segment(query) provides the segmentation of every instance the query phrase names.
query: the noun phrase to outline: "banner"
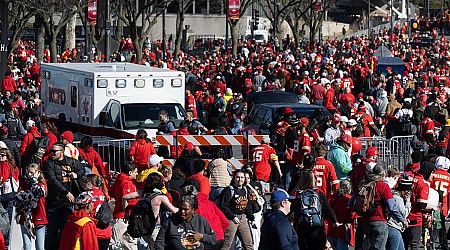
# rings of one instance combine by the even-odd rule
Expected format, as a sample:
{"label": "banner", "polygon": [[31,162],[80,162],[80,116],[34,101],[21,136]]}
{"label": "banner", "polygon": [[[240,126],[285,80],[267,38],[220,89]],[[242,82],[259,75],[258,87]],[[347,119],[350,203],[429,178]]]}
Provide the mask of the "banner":
{"label": "banner", "polygon": [[228,0],[229,6],[229,19],[232,20],[238,20],[240,17],[240,0]]}
{"label": "banner", "polygon": [[89,0],[88,3],[88,24],[94,26],[96,25],[97,19],[97,0]]}
{"label": "banner", "polygon": [[313,4],[313,6],[312,6],[315,11],[321,11],[322,9],[322,0],[316,0]]}

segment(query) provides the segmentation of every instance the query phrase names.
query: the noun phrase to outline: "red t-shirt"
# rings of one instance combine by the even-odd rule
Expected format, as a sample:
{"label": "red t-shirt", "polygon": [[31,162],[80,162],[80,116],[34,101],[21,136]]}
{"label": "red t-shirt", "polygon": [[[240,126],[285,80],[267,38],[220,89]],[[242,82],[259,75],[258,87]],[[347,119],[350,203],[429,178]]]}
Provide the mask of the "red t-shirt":
{"label": "red t-shirt", "polygon": [[303,157],[307,154],[311,152],[311,142],[310,135],[306,132],[304,132],[300,134],[300,136],[295,140],[294,141],[294,145],[292,159],[292,163],[295,167],[296,164],[302,163]]}
{"label": "red t-shirt", "polygon": [[374,213],[371,215],[363,218],[364,221],[387,221],[386,218],[386,212],[385,201],[389,199],[393,198],[393,196],[391,190],[388,185],[384,182],[379,180],[376,184],[375,201],[380,203],[380,204]]}
{"label": "red t-shirt", "polygon": [[252,161],[254,164],[255,171],[256,177],[259,181],[260,180],[267,182],[270,176],[271,170],[270,159],[271,155],[276,155],[276,151],[271,147],[270,146],[265,144],[261,144],[261,145],[252,150]]}
{"label": "red t-shirt", "polygon": [[450,183],[450,174],[446,171],[441,169],[437,169],[431,176],[430,178],[431,188],[435,189],[437,191],[441,191],[443,196],[443,203],[441,209],[442,214],[446,216],[448,216],[449,200]]}
{"label": "red t-shirt", "polygon": [[334,186],[334,190],[337,190],[339,187],[339,181],[336,175],[336,173],[333,164],[322,157],[318,157],[316,160],[316,165],[313,171],[316,178],[317,186],[317,188],[321,190],[325,195],[328,198],[330,198],[332,194],[332,190],[331,187]]}
{"label": "red t-shirt", "polygon": [[410,224],[410,226],[422,226],[422,210],[418,205],[418,203],[427,203],[429,191],[429,187],[428,186],[425,182],[423,176],[417,173],[411,175],[413,178],[413,186],[411,198],[411,210],[407,220],[411,221],[415,220],[418,222],[415,224]]}

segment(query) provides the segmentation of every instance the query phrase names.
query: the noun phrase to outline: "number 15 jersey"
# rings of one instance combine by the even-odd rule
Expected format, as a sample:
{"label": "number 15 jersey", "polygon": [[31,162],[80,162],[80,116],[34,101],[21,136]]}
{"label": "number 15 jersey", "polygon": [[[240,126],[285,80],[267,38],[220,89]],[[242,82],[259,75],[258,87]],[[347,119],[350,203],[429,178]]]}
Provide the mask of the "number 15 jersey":
{"label": "number 15 jersey", "polygon": [[450,187],[450,174],[446,171],[442,169],[438,169],[431,175],[430,179],[431,187],[437,191],[441,191],[443,196],[443,202],[441,210],[444,216],[448,216],[449,211],[449,202],[448,202]]}

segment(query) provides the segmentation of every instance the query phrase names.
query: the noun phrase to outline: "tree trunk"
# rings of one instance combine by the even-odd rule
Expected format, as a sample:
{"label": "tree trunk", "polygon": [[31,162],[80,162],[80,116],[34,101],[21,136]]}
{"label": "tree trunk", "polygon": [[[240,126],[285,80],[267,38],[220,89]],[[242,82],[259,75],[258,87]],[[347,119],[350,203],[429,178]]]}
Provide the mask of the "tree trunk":
{"label": "tree trunk", "polygon": [[58,53],[57,48],[57,34],[55,34],[54,32],[50,34],[50,47],[51,61],[52,63],[56,63],[58,62],[57,57]]}
{"label": "tree trunk", "polygon": [[[178,53],[181,47],[182,38],[183,34],[184,14],[184,12],[180,11],[178,11],[176,21],[176,31],[175,44],[175,48],[173,53],[175,57],[176,60],[178,60]],[[183,6],[180,7],[183,8]]]}
{"label": "tree trunk", "polygon": [[[117,18],[117,24],[115,28],[115,35],[114,37],[116,41],[120,42],[123,35],[123,31],[124,23],[122,19],[121,18]],[[117,13],[118,11],[118,16],[119,16],[123,15],[123,11],[121,3],[120,5],[119,3]]]}
{"label": "tree trunk", "polygon": [[76,18],[76,14],[72,16],[66,25],[64,31],[64,43],[63,48],[68,48],[70,49],[75,48],[75,36]]}
{"label": "tree trunk", "polygon": [[42,23],[42,20],[40,16],[38,14],[36,17],[36,21],[38,25],[36,29],[36,57],[38,61],[39,62],[43,61],[44,56],[45,44],[45,29]]}
{"label": "tree trunk", "polygon": [[279,51],[283,51],[283,29],[282,31],[279,27],[283,26],[280,24],[282,23],[278,23],[277,25],[278,27],[277,32],[277,36],[279,43]]}
{"label": "tree trunk", "polygon": [[230,26],[230,32],[232,40],[232,55],[236,57],[237,55],[238,40],[237,33],[237,28],[238,22],[234,21],[235,22],[229,22]]}
{"label": "tree trunk", "polygon": [[142,57],[142,53],[143,43],[144,39],[136,38],[132,40],[135,48],[136,56],[136,63],[139,64],[141,63]]}

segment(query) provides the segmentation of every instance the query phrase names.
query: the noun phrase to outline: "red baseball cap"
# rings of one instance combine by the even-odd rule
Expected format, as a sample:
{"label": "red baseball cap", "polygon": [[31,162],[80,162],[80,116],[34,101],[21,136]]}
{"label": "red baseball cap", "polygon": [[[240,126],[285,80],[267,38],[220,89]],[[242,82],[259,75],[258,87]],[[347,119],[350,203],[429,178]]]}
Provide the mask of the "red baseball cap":
{"label": "red baseball cap", "polygon": [[386,70],[388,70],[392,71],[392,68],[391,67],[387,67]]}
{"label": "red baseball cap", "polygon": [[309,119],[307,117],[303,117],[300,119],[300,123],[305,127],[307,127],[309,123]]}
{"label": "red baseball cap", "polygon": [[372,157],[376,155],[379,155],[380,153],[377,149],[376,147],[369,147],[368,149],[367,147],[366,153],[366,157]]}
{"label": "red baseball cap", "polygon": [[294,113],[294,110],[292,108],[288,107],[287,106],[284,110],[284,114],[290,114]]}
{"label": "red baseball cap", "polygon": [[339,137],[339,141],[342,141],[347,143],[351,145],[352,143],[352,137],[350,135],[346,134],[343,135]]}
{"label": "red baseball cap", "polygon": [[340,123],[340,117],[338,116],[334,116],[333,118],[333,122]]}
{"label": "red baseball cap", "polygon": [[190,151],[190,150],[194,150],[194,144],[191,142],[186,142],[184,146],[184,149],[186,149]]}

